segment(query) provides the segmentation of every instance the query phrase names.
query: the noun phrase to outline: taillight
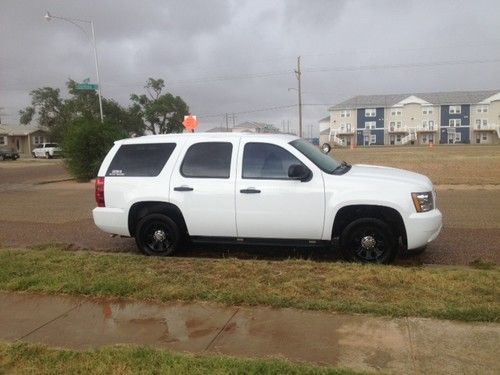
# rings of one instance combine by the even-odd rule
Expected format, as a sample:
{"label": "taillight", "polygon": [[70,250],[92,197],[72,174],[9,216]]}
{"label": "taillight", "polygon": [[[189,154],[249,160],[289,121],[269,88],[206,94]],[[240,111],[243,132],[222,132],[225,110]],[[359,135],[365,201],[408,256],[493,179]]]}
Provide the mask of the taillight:
{"label": "taillight", "polygon": [[105,207],[104,190],[104,177],[97,177],[95,181],[95,199],[98,207]]}

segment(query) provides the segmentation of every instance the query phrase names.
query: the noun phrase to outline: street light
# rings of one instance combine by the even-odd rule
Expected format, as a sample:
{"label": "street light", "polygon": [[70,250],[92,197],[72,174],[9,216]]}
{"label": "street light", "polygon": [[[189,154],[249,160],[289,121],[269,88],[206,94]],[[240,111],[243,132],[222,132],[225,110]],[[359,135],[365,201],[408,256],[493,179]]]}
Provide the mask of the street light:
{"label": "street light", "polygon": [[[67,18],[59,16],[55,16],[46,11],[44,17],[47,21],[51,21],[53,19],[58,19],[63,20],[72,24],[76,26],[85,33],[91,43],[93,47],[94,53],[94,58],[96,71],[96,75],[98,88],[98,97],[99,101],[100,115],[101,122],[103,122],[103,113],[101,91],[101,86],[99,72],[97,52],[96,45],[95,34],[93,21],[79,19]],[[83,23],[90,24],[92,33],[92,35],[90,38],[87,32],[79,23]]]}

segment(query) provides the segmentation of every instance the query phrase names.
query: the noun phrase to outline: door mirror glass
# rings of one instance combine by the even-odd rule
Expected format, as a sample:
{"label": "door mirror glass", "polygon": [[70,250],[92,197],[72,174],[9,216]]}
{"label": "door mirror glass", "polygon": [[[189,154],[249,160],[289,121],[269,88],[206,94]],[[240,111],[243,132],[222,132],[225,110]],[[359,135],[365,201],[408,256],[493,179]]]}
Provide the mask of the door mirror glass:
{"label": "door mirror glass", "polygon": [[294,164],[289,166],[288,172],[288,176],[290,179],[299,180],[303,182],[307,181],[309,180],[311,176],[311,172],[308,168],[301,164]]}

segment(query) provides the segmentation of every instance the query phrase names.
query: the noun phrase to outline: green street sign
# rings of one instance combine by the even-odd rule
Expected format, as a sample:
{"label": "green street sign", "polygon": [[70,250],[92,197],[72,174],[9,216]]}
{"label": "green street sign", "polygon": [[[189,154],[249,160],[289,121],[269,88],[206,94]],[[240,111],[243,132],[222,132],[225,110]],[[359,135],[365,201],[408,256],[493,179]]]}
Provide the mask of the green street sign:
{"label": "green street sign", "polygon": [[85,78],[82,83],[77,83],[75,87],[77,89],[75,90],[88,91],[94,91],[98,89],[98,85],[96,84],[90,83],[90,79],[89,78]]}

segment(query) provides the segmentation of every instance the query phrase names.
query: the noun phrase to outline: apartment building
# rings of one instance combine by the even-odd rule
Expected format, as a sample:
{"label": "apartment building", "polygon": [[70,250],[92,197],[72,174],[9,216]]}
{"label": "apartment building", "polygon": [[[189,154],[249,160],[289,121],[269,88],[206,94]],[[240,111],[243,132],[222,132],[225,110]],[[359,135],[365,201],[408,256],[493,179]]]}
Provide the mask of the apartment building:
{"label": "apartment building", "polygon": [[329,143],[344,146],[398,145],[413,144],[466,144],[470,143],[485,144],[500,143],[500,90],[489,90],[485,91],[470,91],[402,94],[357,96],[335,105],[329,109],[330,114],[329,135],[325,130],[325,119],[320,120],[320,132],[322,131],[322,145],[326,139]]}

